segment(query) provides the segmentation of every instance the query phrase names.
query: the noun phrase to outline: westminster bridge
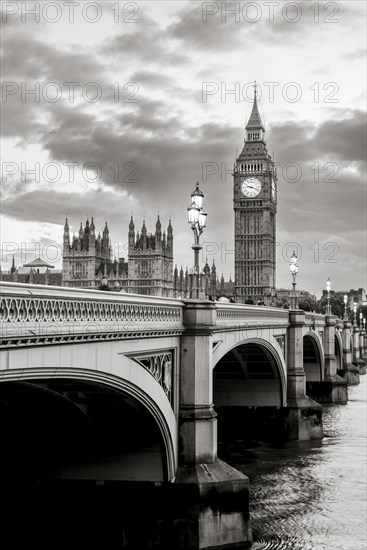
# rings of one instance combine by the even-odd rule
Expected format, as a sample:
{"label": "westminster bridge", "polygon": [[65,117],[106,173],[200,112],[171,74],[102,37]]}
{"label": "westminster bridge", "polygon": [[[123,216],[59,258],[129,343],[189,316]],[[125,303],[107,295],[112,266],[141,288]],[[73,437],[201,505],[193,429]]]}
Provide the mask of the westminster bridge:
{"label": "westminster bridge", "polygon": [[1,283],[0,403],[4,438],[2,471],[9,480],[24,469],[39,482],[53,480],[86,481],[98,484],[117,481],[141,489],[143,483],[165,492],[172,526],[171,547],[184,549],[241,547],[251,542],[248,488],[248,478],[217,457],[217,439],[239,427],[242,437],[273,433],[281,439],[305,440],[323,438],[321,403],[347,403],[347,385],[358,383],[360,374],[365,374],[366,334],[346,320],[303,311],[195,300],[183,300],[79,289],[9,283]]}

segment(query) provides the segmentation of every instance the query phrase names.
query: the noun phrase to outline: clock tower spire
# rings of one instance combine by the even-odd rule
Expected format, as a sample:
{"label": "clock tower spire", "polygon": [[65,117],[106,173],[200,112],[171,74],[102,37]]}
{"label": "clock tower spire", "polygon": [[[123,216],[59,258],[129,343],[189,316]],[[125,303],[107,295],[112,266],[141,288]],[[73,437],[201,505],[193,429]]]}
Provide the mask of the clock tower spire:
{"label": "clock tower spire", "polygon": [[254,99],[251,114],[246,126],[243,150],[235,161],[233,194],[234,198],[235,228],[235,280],[236,300],[242,304],[249,298],[253,299],[255,303],[262,301],[270,306],[275,295],[275,258],[277,194],[276,186],[277,178],[274,163],[266,147],[265,130],[258,107],[257,86],[255,82]]}

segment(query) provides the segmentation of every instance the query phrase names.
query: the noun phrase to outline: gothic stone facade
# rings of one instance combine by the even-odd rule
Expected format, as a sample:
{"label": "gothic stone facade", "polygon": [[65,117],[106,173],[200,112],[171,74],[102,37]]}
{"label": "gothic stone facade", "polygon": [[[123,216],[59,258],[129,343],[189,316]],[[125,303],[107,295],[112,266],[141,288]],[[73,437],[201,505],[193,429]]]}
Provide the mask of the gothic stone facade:
{"label": "gothic stone facade", "polygon": [[140,234],[135,232],[135,227],[132,217],[129,225],[128,240],[128,261],[123,258],[111,260],[111,244],[107,221],[102,234],[96,237],[94,221],[87,221],[84,228],[81,222],[78,236],[74,235],[71,240],[69,227],[67,219],[64,227],[63,248],[63,286],[90,288],[99,288],[103,287],[107,290],[121,290],[126,292],[159,296],[173,296],[173,229],[170,221],[166,232],[162,230],[161,222],[158,215],[155,234],[148,233],[144,222]]}
{"label": "gothic stone facade", "polygon": [[[217,275],[216,268],[214,260],[211,269],[207,261],[200,275],[200,282],[199,282],[203,297],[213,301],[223,298],[227,298],[229,301],[234,302],[235,296],[235,286],[230,276],[229,281],[225,281],[222,273],[220,281]],[[176,264],[173,279],[173,295],[175,298],[186,299],[190,297],[190,274],[187,268],[184,273],[182,266],[179,272]]]}
{"label": "gothic stone facade", "polygon": [[129,292],[147,295],[173,297],[173,230],[170,220],[166,231],[162,231],[162,227],[159,216],[156,223],[156,229],[154,234],[148,233],[144,221],[140,234],[135,232],[135,227],[132,217],[129,225],[128,244],[128,268]]}
{"label": "gothic stone facade", "polygon": [[245,139],[243,149],[235,163],[234,170],[234,185],[233,189],[234,207],[235,269],[235,284],[236,302],[244,303],[251,297],[255,304],[259,301],[264,301],[266,305],[273,304],[275,296],[275,255],[276,233],[277,189],[277,177],[274,163],[267,149],[265,137],[265,129],[260,116],[257,104],[256,89],[253,107],[246,129]]}

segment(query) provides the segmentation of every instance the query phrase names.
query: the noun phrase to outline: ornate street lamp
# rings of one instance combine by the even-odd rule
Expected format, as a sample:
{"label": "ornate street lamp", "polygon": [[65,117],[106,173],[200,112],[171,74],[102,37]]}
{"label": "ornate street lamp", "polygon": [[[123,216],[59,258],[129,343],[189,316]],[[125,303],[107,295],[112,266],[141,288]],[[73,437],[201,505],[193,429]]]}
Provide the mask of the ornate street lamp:
{"label": "ornate street lamp", "polygon": [[363,315],[362,312],[360,312],[359,317],[360,320],[359,325],[360,329],[362,330],[363,319]]}
{"label": "ornate street lamp", "polygon": [[367,318],[363,317],[363,330],[366,331],[366,319]]}
{"label": "ornate street lamp", "polygon": [[291,309],[298,309],[298,297],[296,291],[296,277],[298,272],[299,266],[297,265],[297,261],[298,259],[296,254],[295,251],[294,251],[290,259],[290,269],[292,276],[292,292],[291,296],[290,305]]}
{"label": "ornate street lamp", "polygon": [[200,236],[206,226],[207,214],[203,209],[204,195],[199,188],[199,182],[196,183],[196,189],[191,194],[191,205],[187,208],[188,214],[188,221],[194,233],[194,244],[191,246],[194,251],[194,278],[196,279],[196,283],[191,290],[191,297],[195,298],[199,298],[199,253],[202,248],[200,244]]}
{"label": "ornate street lamp", "polygon": [[355,301],[353,304],[353,311],[354,315],[353,322],[353,327],[357,327],[357,304]]}
{"label": "ornate street lamp", "polygon": [[330,297],[331,283],[329,277],[326,283],[327,295],[327,304],[325,314],[329,316],[331,315]]}
{"label": "ornate street lamp", "polygon": [[348,321],[348,313],[347,309],[348,299],[348,295],[346,294],[344,294],[344,316],[343,320]]}

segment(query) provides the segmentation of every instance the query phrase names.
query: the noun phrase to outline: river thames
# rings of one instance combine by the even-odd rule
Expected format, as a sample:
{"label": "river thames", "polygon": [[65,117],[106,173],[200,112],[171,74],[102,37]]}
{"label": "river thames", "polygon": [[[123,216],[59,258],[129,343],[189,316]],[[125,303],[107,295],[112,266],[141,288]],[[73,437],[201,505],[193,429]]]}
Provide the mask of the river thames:
{"label": "river thames", "polygon": [[318,441],[285,443],[280,445],[257,442],[250,444],[239,441],[221,448],[221,458],[250,477],[250,508],[254,540],[250,550],[367,550],[366,532],[367,505],[366,480],[367,447],[366,430],[366,376],[361,376],[361,385],[348,387],[349,399],[348,404],[323,406],[324,440]]}

